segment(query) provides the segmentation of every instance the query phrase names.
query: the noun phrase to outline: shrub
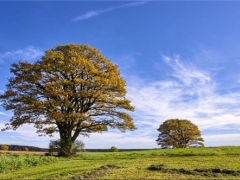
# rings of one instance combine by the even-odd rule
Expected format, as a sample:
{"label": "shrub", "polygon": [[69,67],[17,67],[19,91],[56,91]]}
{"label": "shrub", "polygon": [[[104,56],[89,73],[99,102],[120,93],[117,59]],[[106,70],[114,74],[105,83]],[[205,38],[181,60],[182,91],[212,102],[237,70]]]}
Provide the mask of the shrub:
{"label": "shrub", "polygon": [[[53,155],[56,151],[59,154],[61,150],[61,147],[63,142],[62,142],[59,140],[52,140],[51,142],[50,140],[49,147],[49,154],[46,155]],[[77,152],[84,152],[84,148],[85,144],[80,140],[76,140],[72,145],[71,149],[71,153],[72,155],[76,155]]]}
{"label": "shrub", "polygon": [[72,153],[75,154],[78,152],[84,152],[85,150],[84,151],[85,143],[84,145],[83,141],[79,140],[76,140],[72,146]]}
{"label": "shrub", "polygon": [[110,150],[112,152],[118,152],[118,149],[114,146],[112,146]]}
{"label": "shrub", "polygon": [[1,145],[1,150],[3,150],[8,151],[9,147],[9,145],[8,147],[5,143],[4,145]]}
{"label": "shrub", "polygon": [[51,140],[49,144],[49,155],[53,155],[55,152],[59,153],[60,151],[60,147],[61,149],[60,144],[60,140]]}

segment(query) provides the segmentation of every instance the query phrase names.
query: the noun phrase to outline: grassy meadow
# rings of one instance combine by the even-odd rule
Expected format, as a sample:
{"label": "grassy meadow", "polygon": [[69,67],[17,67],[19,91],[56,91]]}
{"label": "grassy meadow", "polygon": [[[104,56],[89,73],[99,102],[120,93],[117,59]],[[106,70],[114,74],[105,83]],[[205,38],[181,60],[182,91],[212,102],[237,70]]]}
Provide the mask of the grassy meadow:
{"label": "grassy meadow", "polygon": [[69,179],[73,180],[82,179],[240,179],[240,147],[235,146],[231,147],[225,146],[227,147],[209,148],[197,148],[175,149],[163,149],[143,151],[115,152],[87,152],[79,153],[77,156],[68,158],[62,158],[51,156],[28,154],[12,154],[0,153],[0,179]]}

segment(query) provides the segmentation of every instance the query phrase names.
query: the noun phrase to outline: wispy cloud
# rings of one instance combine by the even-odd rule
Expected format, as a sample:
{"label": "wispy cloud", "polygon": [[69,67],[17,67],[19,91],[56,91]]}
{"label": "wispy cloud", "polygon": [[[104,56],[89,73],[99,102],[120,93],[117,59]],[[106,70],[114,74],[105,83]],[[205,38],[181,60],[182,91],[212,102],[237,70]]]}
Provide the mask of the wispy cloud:
{"label": "wispy cloud", "polygon": [[12,51],[10,51],[0,54],[0,62],[4,62],[6,59],[6,61],[9,60],[32,60],[37,58],[43,55],[43,51],[42,51],[38,48],[33,46],[29,46],[25,48]]}
{"label": "wispy cloud", "polygon": [[[233,91],[232,93],[230,88],[228,92],[222,93],[219,92],[219,83],[210,72],[196,67],[190,62],[180,58],[180,56],[162,56],[162,60],[171,68],[172,73],[163,80],[151,82],[136,77],[127,79],[128,85],[128,97],[132,102],[136,109],[135,113],[133,114],[139,129],[147,128],[149,132],[147,136],[150,138],[157,133],[156,129],[166,120],[171,118],[188,119],[199,126],[200,130],[204,132],[210,131],[213,132],[217,130],[229,130],[224,134],[230,134],[231,129],[235,128],[240,129],[240,115],[239,111],[240,101],[240,92]],[[211,139],[212,137],[205,135],[207,139]]]}
{"label": "wispy cloud", "polygon": [[86,13],[76,17],[71,21],[75,21],[74,22],[78,21],[91,18],[99,15],[105,13],[118,9],[126,8],[131,7],[142,5],[146,3],[148,1],[139,1],[141,2],[136,2],[125,4],[118,6],[108,8],[99,10],[95,10],[86,12]]}

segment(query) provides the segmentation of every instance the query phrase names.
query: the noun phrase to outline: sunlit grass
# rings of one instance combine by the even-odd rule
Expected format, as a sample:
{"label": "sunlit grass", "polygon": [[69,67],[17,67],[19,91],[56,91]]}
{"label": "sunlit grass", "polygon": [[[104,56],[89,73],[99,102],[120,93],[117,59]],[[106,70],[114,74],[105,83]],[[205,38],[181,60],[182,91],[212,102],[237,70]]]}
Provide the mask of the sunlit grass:
{"label": "sunlit grass", "polygon": [[62,160],[62,158],[58,158],[53,156],[49,157],[41,155],[32,155],[14,154],[0,154],[0,173],[10,172],[16,170],[38,166],[43,165],[54,162],[58,162],[58,161]]}
{"label": "sunlit grass", "polygon": [[[67,158],[62,158],[45,156],[27,155],[0,155],[0,164],[5,161],[5,171],[0,172],[0,179],[39,179],[43,178],[68,179],[79,179],[83,178],[90,179],[159,179],[210,179],[240,179],[239,175],[226,174],[222,173],[210,173],[188,174],[183,172],[194,172],[195,169],[205,170],[212,169],[227,170],[239,172],[240,168],[240,147],[236,147],[226,146],[228,147],[208,148],[198,148],[176,149],[161,149],[144,151],[122,152],[87,152],[79,153],[78,156]],[[166,171],[153,171],[148,169],[153,165],[163,165]],[[5,158],[13,159],[11,160],[2,160]],[[21,165],[14,165],[14,162]]]}

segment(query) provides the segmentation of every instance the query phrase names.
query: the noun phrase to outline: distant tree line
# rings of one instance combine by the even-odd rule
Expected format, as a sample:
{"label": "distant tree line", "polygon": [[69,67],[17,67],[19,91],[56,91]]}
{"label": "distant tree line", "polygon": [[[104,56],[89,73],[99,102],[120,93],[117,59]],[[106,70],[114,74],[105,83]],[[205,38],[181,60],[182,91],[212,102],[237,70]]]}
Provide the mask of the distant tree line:
{"label": "distant tree line", "polygon": [[[0,147],[4,145],[8,146],[8,150],[11,151],[28,151],[43,152],[47,152],[50,150],[47,148],[43,148],[31,146],[21,145],[12,145],[4,144],[0,144]],[[86,152],[109,152],[112,150],[108,148],[109,149],[85,149]],[[151,149],[118,149],[118,151],[140,151],[149,150]]]}
{"label": "distant tree line", "polygon": [[[8,146],[8,150],[11,151],[28,151],[43,152],[47,152],[48,150],[48,148],[41,148],[32,146],[18,145],[7,145]],[[7,144],[0,144],[0,148],[1,147],[4,145],[5,145]]]}
{"label": "distant tree line", "polygon": [[[113,152],[111,148],[109,149],[85,149],[86,152]],[[118,149],[118,152],[129,151],[139,151],[152,150],[150,149]]]}

